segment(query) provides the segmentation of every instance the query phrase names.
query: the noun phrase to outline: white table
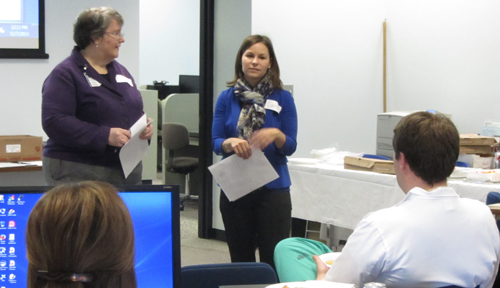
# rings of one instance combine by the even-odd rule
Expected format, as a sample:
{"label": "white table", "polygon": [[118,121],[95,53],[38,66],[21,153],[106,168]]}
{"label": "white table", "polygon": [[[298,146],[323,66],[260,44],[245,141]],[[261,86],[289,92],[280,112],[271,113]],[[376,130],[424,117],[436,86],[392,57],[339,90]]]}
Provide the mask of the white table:
{"label": "white table", "polygon": [[[288,166],[292,182],[291,191],[293,217],[327,224],[350,229],[354,229],[363,217],[368,213],[392,206],[401,201],[405,196],[397,183],[395,175],[391,175],[343,169],[343,166],[338,166],[322,163],[313,163],[311,159],[296,159],[290,158]],[[454,188],[460,196],[479,200],[484,202],[489,191],[500,191],[500,184],[494,184],[486,183],[482,184],[467,182],[462,179],[448,180],[448,185]]]}

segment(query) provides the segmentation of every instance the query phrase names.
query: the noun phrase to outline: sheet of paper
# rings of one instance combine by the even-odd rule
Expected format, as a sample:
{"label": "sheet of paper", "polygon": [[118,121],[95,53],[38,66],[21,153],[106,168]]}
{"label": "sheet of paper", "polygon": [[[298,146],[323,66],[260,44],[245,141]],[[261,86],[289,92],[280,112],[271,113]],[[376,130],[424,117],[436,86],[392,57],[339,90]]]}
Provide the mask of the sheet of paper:
{"label": "sheet of paper", "polygon": [[120,151],[119,156],[124,174],[126,179],[140,161],[141,161],[148,149],[148,140],[140,139],[139,137],[142,132],[146,129],[147,125],[147,119],[145,113],[130,129],[131,133],[131,137],[129,141],[122,147]]}
{"label": "sheet of paper", "polygon": [[42,167],[43,165],[42,161],[22,161],[19,163],[24,164],[30,166],[37,166]]}
{"label": "sheet of paper", "polygon": [[270,182],[278,178],[279,176],[267,159],[262,151],[252,148],[252,156],[248,159],[244,160],[236,155],[231,156],[209,167],[207,167],[230,201],[234,201],[240,198]]}
{"label": "sheet of paper", "polygon": [[4,168],[21,167],[28,166],[28,164],[19,163],[15,162],[17,163],[9,162],[0,162],[0,168]]}
{"label": "sheet of paper", "polygon": [[301,282],[284,282],[277,284],[273,284],[266,287],[267,288],[282,288],[286,286],[286,287],[293,288],[355,288],[355,284],[351,284],[335,282],[316,280],[307,280],[309,281]]}

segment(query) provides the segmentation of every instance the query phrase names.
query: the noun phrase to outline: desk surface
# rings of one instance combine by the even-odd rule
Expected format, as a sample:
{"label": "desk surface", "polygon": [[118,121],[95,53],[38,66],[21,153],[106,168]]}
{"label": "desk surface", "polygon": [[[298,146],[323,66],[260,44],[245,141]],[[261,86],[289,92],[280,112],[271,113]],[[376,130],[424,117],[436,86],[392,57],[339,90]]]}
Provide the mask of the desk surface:
{"label": "desk surface", "polygon": [[7,167],[0,167],[0,186],[42,186],[46,185],[45,179],[43,173],[42,166],[31,166]]}
{"label": "desk surface", "polygon": [[23,172],[38,171],[42,171],[42,167],[40,166],[22,166],[18,167],[4,167],[0,168],[0,173],[5,172]]}
{"label": "desk surface", "polygon": [[490,204],[492,205],[488,205],[491,211],[494,215],[500,215],[500,205],[496,204]]}
{"label": "desk surface", "polygon": [[[368,213],[393,206],[403,200],[405,195],[398,185],[395,175],[384,174],[343,169],[343,166],[339,166],[316,162],[311,159],[295,159],[291,158],[288,165],[292,183],[291,188],[292,208],[292,217],[299,218],[329,224],[345,228],[354,229],[361,219]],[[500,184],[478,183],[467,182],[462,179],[452,179],[448,181],[448,186],[453,187],[461,197],[476,199],[484,203],[489,191],[500,191]]]}

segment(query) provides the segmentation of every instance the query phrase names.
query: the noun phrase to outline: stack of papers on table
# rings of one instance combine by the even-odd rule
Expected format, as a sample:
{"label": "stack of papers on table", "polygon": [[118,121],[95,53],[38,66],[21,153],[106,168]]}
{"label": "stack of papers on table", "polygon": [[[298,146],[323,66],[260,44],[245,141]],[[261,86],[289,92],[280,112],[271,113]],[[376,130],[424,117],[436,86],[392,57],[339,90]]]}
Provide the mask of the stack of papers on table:
{"label": "stack of papers on table", "polygon": [[27,161],[23,161],[21,162],[0,162],[0,168],[11,168],[20,167],[33,166],[37,166],[41,167],[42,165],[42,161],[31,161],[25,162]]}
{"label": "stack of papers on table", "polygon": [[297,282],[291,282],[275,284],[265,287],[268,288],[353,288],[356,286],[353,284],[340,283],[334,282],[325,281],[321,281],[311,280],[313,281]]}
{"label": "stack of papers on table", "polygon": [[295,164],[316,164],[321,162],[321,160],[313,158],[288,158],[288,163]]}

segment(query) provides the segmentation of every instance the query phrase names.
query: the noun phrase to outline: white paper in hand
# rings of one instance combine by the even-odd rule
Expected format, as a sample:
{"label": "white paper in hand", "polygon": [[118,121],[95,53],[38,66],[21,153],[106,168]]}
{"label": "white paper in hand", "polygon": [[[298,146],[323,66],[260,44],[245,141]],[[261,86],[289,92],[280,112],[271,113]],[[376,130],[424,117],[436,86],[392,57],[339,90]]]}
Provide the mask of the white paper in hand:
{"label": "white paper in hand", "polygon": [[149,147],[148,140],[140,139],[139,137],[142,132],[146,129],[147,125],[146,114],[145,114],[130,128],[131,134],[131,138],[121,149],[119,153],[119,157],[121,162],[123,171],[126,179],[129,175],[142,159],[146,153]]}
{"label": "white paper in hand", "polygon": [[252,148],[252,156],[248,159],[245,160],[235,154],[207,168],[211,173],[230,201],[234,201],[240,198],[270,182],[278,178],[279,176],[261,150]]}

